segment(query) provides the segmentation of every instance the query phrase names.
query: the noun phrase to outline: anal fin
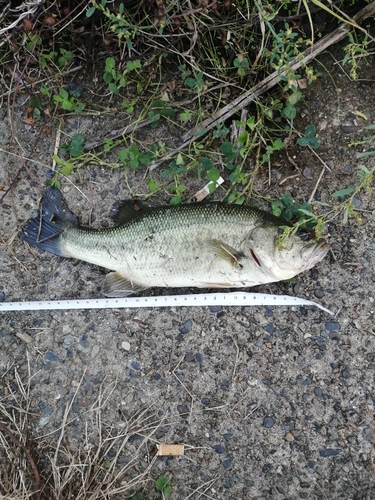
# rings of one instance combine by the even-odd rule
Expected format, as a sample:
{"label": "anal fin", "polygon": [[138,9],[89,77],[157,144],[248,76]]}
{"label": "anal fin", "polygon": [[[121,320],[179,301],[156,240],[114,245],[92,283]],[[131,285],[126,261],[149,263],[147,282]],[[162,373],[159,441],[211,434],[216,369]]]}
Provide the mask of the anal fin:
{"label": "anal fin", "polygon": [[103,294],[108,297],[114,298],[119,297],[125,297],[132,294],[137,293],[149,287],[143,286],[145,285],[140,285],[131,281],[126,277],[117,272],[110,272],[105,278],[103,286]]}

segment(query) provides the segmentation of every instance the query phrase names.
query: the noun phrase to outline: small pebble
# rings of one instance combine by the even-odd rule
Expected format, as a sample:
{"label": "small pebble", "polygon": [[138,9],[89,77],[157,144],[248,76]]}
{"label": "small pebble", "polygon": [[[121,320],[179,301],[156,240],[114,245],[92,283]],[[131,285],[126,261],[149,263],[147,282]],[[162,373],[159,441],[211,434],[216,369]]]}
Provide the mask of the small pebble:
{"label": "small pebble", "polygon": [[41,417],[37,424],[37,427],[41,428],[45,426],[49,421],[51,417],[50,415],[46,415],[46,416]]}
{"label": "small pebble", "polygon": [[221,454],[223,454],[225,452],[225,448],[220,444],[217,444],[212,447],[216,453]]}
{"label": "small pebble", "polygon": [[362,204],[361,200],[355,197],[352,198],[352,203],[355,208],[359,208],[361,205]]}
{"label": "small pebble", "polygon": [[189,353],[185,355],[184,360],[188,362],[191,362],[195,360],[195,358],[193,354],[191,353]]}
{"label": "small pebble", "polygon": [[124,340],[121,344],[122,349],[127,350],[125,351],[130,351],[130,347],[131,347],[129,342],[125,341]]}
{"label": "small pebble", "polygon": [[303,175],[306,179],[311,180],[312,178],[312,172],[310,168],[308,167],[306,167],[303,171]]}
{"label": "small pebble", "polygon": [[319,398],[321,398],[323,396],[323,392],[321,388],[317,387],[314,390],[314,394]]}
{"label": "small pebble", "polygon": [[228,389],[228,388],[230,384],[231,383],[227,380],[225,378],[222,382],[221,380],[220,386],[222,390],[224,390]]}
{"label": "small pebble", "polygon": [[320,456],[325,457],[335,456],[341,453],[342,450],[340,449],[332,449],[328,448],[320,451]]}
{"label": "small pebble", "polygon": [[324,405],[320,402],[318,398],[313,398],[313,403],[314,409],[317,415],[321,418],[323,417],[325,413],[325,409]]}
{"label": "small pebble", "polygon": [[48,169],[45,174],[46,178],[49,179],[53,179],[55,177],[56,173],[56,172],[51,169]]}
{"label": "small pebble", "polygon": [[331,340],[334,339],[338,339],[339,337],[337,331],[330,331],[329,333],[329,337]]}
{"label": "small pebble", "polygon": [[228,459],[223,460],[222,464],[224,468],[229,468],[231,464],[231,459],[227,458]]}
{"label": "small pebble", "polygon": [[46,354],[46,359],[49,361],[58,361],[58,358],[57,357],[53,352],[49,351]]}
{"label": "small pebble", "polygon": [[293,310],[289,315],[290,319],[295,322],[297,322],[295,323],[299,322],[299,319],[297,315]]}
{"label": "small pebble", "polygon": [[222,306],[209,306],[209,311],[214,313],[219,312],[222,310]]}
{"label": "small pebble", "polygon": [[273,333],[275,330],[274,326],[272,325],[274,324],[269,323],[271,324],[268,324],[265,328],[265,329],[268,333],[273,334]]}
{"label": "small pebble", "polygon": [[348,367],[346,365],[342,371],[341,376],[345,379],[349,378],[350,376],[350,371]]}
{"label": "small pebble", "polygon": [[4,302],[5,300],[5,294],[1,293],[0,294],[0,302]]}
{"label": "small pebble", "polygon": [[319,299],[323,298],[324,296],[324,291],[321,289],[315,289],[314,292],[315,297]]}
{"label": "small pebble", "polygon": [[100,349],[99,345],[95,344],[93,347],[93,348],[91,352],[91,358],[94,358],[99,355]]}
{"label": "small pebble", "polygon": [[179,329],[180,333],[183,334],[187,334],[192,328],[193,324],[191,320],[186,320],[183,325]]}
{"label": "small pebble", "polygon": [[288,442],[290,442],[294,441],[294,437],[289,431],[285,436],[285,440]]}
{"label": "small pebble", "polygon": [[134,370],[139,370],[140,368],[140,364],[138,362],[134,361],[132,361],[131,364],[131,368],[136,369]]}
{"label": "small pebble", "polygon": [[342,131],[346,134],[352,134],[356,132],[357,131],[357,127],[356,126],[349,123],[345,123],[340,126],[340,127]]}
{"label": "small pebble", "polygon": [[198,353],[194,353],[196,354],[194,356],[196,361],[198,362],[202,362],[203,358],[202,354]]}
{"label": "small pebble", "polygon": [[185,415],[189,414],[189,409],[187,405],[179,405],[178,404],[177,409],[180,415]]}
{"label": "small pebble", "polygon": [[339,323],[328,322],[330,323],[326,323],[326,330],[332,331],[333,330],[338,330],[340,327]]}
{"label": "small pebble", "polygon": [[268,416],[264,418],[263,422],[263,426],[267,428],[272,428],[274,424],[274,419],[272,417]]}

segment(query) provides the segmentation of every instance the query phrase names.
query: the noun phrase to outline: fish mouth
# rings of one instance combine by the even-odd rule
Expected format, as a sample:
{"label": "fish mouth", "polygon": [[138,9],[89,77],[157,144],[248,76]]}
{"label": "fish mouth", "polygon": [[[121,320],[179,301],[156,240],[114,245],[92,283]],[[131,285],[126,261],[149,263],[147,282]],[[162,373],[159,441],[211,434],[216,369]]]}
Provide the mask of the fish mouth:
{"label": "fish mouth", "polygon": [[303,247],[301,251],[301,257],[305,260],[306,264],[305,270],[310,269],[323,259],[328,252],[330,247],[326,241],[322,239],[315,243],[311,242],[311,243]]}

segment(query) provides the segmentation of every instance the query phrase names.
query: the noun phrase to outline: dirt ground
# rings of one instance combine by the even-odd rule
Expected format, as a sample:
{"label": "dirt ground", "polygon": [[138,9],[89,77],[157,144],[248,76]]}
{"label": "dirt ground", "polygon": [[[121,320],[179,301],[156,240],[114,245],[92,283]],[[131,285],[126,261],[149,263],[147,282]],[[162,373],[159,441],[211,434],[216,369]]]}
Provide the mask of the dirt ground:
{"label": "dirt ground", "polygon": [[[334,319],[316,308],[290,307],[217,307],[21,312],[3,313],[0,318],[1,420],[17,433],[3,409],[14,415],[27,439],[43,479],[57,446],[60,450],[58,465],[62,475],[71,461],[76,462],[76,481],[80,482],[88,462],[101,463],[101,473],[113,460],[124,474],[117,485],[125,491],[110,498],[128,498],[137,491],[143,491],[145,499],[162,498],[155,488],[155,479],[162,474],[171,479],[172,499],[344,499],[369,500],[375,498],[374,450],[375,362],[374,289],[375,280],[374,195],[361,192],[355,200],[362,222],[352,219],[343,227],[339,216],[326,225],[326,237],[333,251],[314,269],[296,278],[295,284],[281,283],[258,287],[256,291],[294,295],[318,301],[335,312]],[[356,159],[357,152],[375,150],[375,141],[359,146],[348,146],[371,136],[372,131],[363,127],[375,122],[375,60],[361,61],[360,81],[350,81],[336,61],[343,56],[337,47],[334,56],[326,53],[315,66],[323,75],[303,93],[297,127],[301,131],[309,122],[316,125],[322,143],[317,152],[328,165],[314,198],[331,204],[333,191],[358,184],[358,165],[374,166],[375,157]],[[30,248],[17,237],[0,250],[0,297],[2,301],[99,297],[105,270],[82,262],[61,258]],[[16,154],[32,159],[2,200],[0,226],[1,244],[9,241],[26,220],[35,214],[54,150],[57,126],[49,137],[23,124],[25,96],[19,96],[12,120],[18,143],[16,150],[6,148],[11,139],[11,118],[4,108],[0,125],[0,182],[8,189],[23,164]],[[86,224],[90,217],[94,227],[106,226],[113,202],[130,197],[123,170],[89,165],[62,182],[62,189],[72,211]],[[275,199],[287,191],[299,202],[309,198],[323,167],[311,152],[295,145],[288,151],[302,171],[279,186],[280,181],[297,173],[283,155],[275,158],[269,195]],[[111,116],[67,116],[62,123],[62,136],[82,133],[94,140],[121,126],[124,118],[118,114]],[[155,458],[155,445],[162,443],[184,443],[184,456]],[[132,174],[128,180],[134,193],[147,192],[143,171]],[[145,131],[173,142],[176,133],[165,126]],[[266,184],[269,172],[260,173],[259,184]],[[108,449],[114,435],[125,436]],[[21,406],[29,412],[27,418],[16,409]],[[159,195],[157,201],[168,202],[167,196]],[[15,457],[23,454],[12,445]],[[191,293],[197,290],[181,290],[177,293]],[[94,454],[101,445],[100,457]]]}

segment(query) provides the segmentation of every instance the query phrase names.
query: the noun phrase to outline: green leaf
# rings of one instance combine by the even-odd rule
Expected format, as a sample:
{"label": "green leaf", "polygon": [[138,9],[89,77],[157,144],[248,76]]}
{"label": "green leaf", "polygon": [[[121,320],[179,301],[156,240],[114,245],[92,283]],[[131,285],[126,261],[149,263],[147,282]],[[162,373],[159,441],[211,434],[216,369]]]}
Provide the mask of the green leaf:
{"label": "green leaf", "polygon": [[238,136],[238,142],[242,144],[246,144],[246,143],[248,139],[249,135],[248,131],[245,130],[242,134]]}
{"label": "green leaf", "polygon": [[311,211],[300,208],[298,208],[298,212],[308,216],[309,217],[316,218],[315,213],[314,215]]}
{"label": "green leaf", "polygon": [[204,135],[205,135],[206,131],[206,129],[204,128],[199,128],[196,133],[196,137],[200,137]]}
{"label": "green leaf", "polygon": [[129,166],[134,170],[138,170],[140,165],[138,159],[139,158],[132,158],[129,162]]}
{"label": "green leaf", "polygon": [[248,127],[249,127],[251,131],[254,131],[255,127],[255,117],[253,116],[249,118],[248,119],[246,123]]}
{"label": "green leaf", "polygon": [[155,182],[152,178],[149,178],[147,182],[151,193],[153,193],[159,189],[160,185]]}
{"label": "green leaf", "polygon": [[167,117],[174,117],[175,113],[174,109],[169,107],[166,107],[160,111],[160,116]]}
{"label": "green leaf", "polygon": [[118,154],[120,161],[124,163],[128,158],[129,156],[128,150],[126,148],[125,150],[121,150]]}
{"label": "green leaf", "polygon": [[305,131],[305,136],[309,138],[313,138],[314,137],[316,133],[316,129],[314,125],[310,124],[306,126]]}
{"label": "green leaf", "polygon": [[61,167],[59,172],[63,175],[66,176],[67,176],[72,172],[74,168],[74,164],[69,162],[65,162],[63,166]]}
{"label": "green leaf", "polygon": [[141,61],[139,60],[136,60],[132,61],[128,61],[126,65],[126,69],[129,71],[133,71],[132,70],[141,68]]}
{"label": "green leaf", "polygon": [[289,104],[288,103],[282,111],[282,116],[290,120],[294,120],[294,117],[295,119],[297,113],[296,109],[293,105]]}
{"label": "green leaf", "polygon": [[354,192],[355,190],[355,188],[353,187],[348,187],[350,188],[341,189],[343,190],[336,191],[331,195],[334,197],[338,197],[345,196]]}
{"label": "green leaf", "polygon": [[207,173],[207,179],[213,182],[214,184],[219,179],[220,175],[220,171],[215,167],[212,167]]}
{"label": "green leaf", "polygon": [[375,151],[367,151],[369,152],[358,153],[356,156],[357,159],[358,157],[358,159],[374,155],[375,153]]}
{"label": "green leaf", "polygon": [[140,163],[143,165],[147,165],[147,164],[151,163],[154,158],[155,155],[151,152],[143,152],[141,153],[140,153],[138,158]]}
{"label": "green leaf", "polygon": [[110,71],[115,68],[115,62],[114,58],[110,58],[112,57],[108,58],[107,58],[105,62],[105,67],[106,71]]}
{"label": "green leaf", "polygon": [[355,188],[351,188],[353,187],[349,188],[341,189],[338,191],[334,191],[336,192],[332,193],[332,196],[338,197],[339,196],[345,196],[354,192],[355,190]]}
{"label": "green leaf", "polygon": [[109,82],[108,88],[111,93],[112,91],[112,93],[117,95],[119,92],[118,88],[112,81],[110,84]]}
{"label": "green leaf", "polygon": [[318,137],[311,137],[309,143],[310,147],[314,149],[318,148],[320,145],[320,141]]}
{"label": "green leaf", "polygon": [[[156,481],[155,484],[155,486],[156,490],[164,493],[165,498],[169,498],[169,497],[171,493],[171,487],[170,480],[165,476],[159,476]],[[168,496],[166,496],[166,490],[169,489],[170,489]]]}
{"label": "green leaf", "polygon": [[172,174],[172,172],[171,171],[166,169],[162,169],[161,171],[160,169],[160,175],[162,178],[166,178],[171,176]]}
{"label": "green leaf", "polygon": [[204,157],[200,157],[198,161],[202,167],[202,168],[204,171],[208,171],[211,167],[212,169],[213,164],[210,158]]}
{"label": "green leaf", "polygon": [[76,157],[80,156],[83,152],[83,146],[85,142],[86,138],[83,134],[76,134],[72,139],[70,145],[70,153],[72,157]]}
{"label": "green leaf", "polygon": [[298,139],[297,142],[299,145],[305,147],[309,145],[309,139],[305,137],[302,137]]}
{"label": "green leaf", "polygon": [[177,196],[172,197],[170,201],[170,205],[177,205],[181,203],[181,196],[179,195],[175,195]]}
{"label": "green leaf", "polygon": [[293,198],[288,194],[283,194],[280,200],[282,204],[285,208],[291,208],[294,202]]}
{"label": "green leaf", "polygon": [[75,111],[75,113],[78,115],[80,115],[85,107],[85,104],[84,103],[80,103],[76,106]]}
{"label": "green leaf", "polygon": [[288,103],[294,106],[302,97],[302,93],[298,90],[297,91],[290,95],[288,99]]}
{"label": "green leaf", "polygon": [[185,163],[183,157],[181,153],[178,153],[176,161],[177,166],[178,165],[184,165]]}
{"label": "green leaf", "polygon": [[282,140],[280,139],[276,139],[273,143],[273,149],[276,150],[280,150],[284,148],[284,144]]}
{"label": "green leaf", "polygon": [[[130,500],[144,500],[144,497],[142,493],[141,492],[137,492],[133,495],[132,496]],[[122,5],[124,4],[119,4]]]}
{"label": "green leaf", "polygon": [[63,100],[61,103],[61,107],[65,110],[71,111],[74,107],[74,104],[68,100]]}
{"label": "green leaf", "polygon": [[240,173],[240,166],[237,166],[234,171],[230,174],[229,179],[232,183],[236,183],[238,180]]}
{"label": "green leaf", "polygon": [[342,223],[343,225],[347,224],[349,216],[350,211],[349,207],[346,207],[344,211],[344,213]]}
{"label": "green leaf", "polygon": [[188,87],[193,88],[196,86],[196,80],[194,78],[188,77],[190,78],[186,78],[185,83]]}
{"label": "green leaf", "polygon": [[231,142],[227,141],[225,142],[223,142],[220,148],[221,153],[226,156],[230,156],[233,155],[233,145]]}
{"label": "green leaf", "polygon": [[105,83],[110,83],[113,79],[112,73],[106,71],[103,76],[103,79]]}
{"label": "green leaf", "polygon": [[283,218],[284,218],[289,221],[290,220],[291,220],[293,215],[291,209],[287,208],[287,210],[286,208],[282,214]]}
{"label": "green leaf", "polygon": [[281,215],[283,206],[284,205],[280,202],[282,201],[272,201],[271,204],[272,214],[278,217]]}

